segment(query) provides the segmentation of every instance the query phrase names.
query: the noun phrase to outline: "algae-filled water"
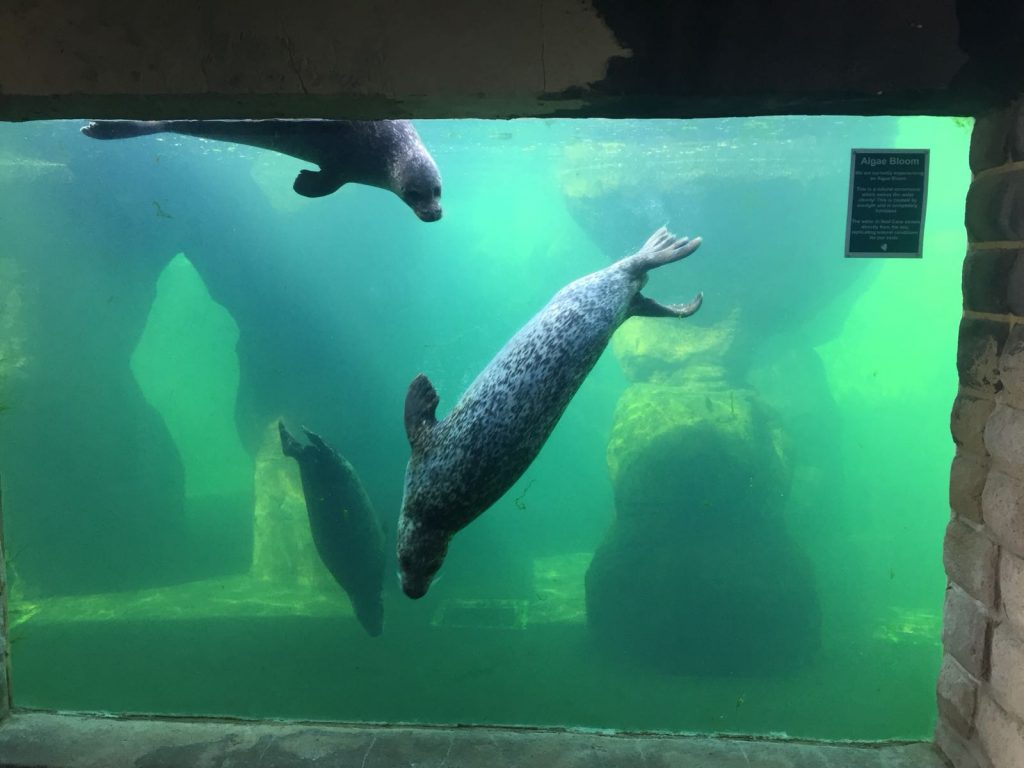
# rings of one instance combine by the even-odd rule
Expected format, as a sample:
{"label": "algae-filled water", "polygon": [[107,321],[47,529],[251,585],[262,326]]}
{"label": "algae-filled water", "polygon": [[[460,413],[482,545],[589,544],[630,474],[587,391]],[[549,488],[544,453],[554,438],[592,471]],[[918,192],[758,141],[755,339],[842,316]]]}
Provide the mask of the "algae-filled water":
{"label": "algae-filled water", "polygon": [[[301,161],[248,147],[170,135],[92,142],[71,121],[0,126],[0,431],[14,702],[18,707],[364,721],[527,724],[635,730],[718,731],[850,739],[927,737],[931,733],[945,580],[941,562],[955,369],[969,122],[950,118],[788,118],[688,121],[423,121],[415,124],[444,175],[444,219],[424,224],[390,192],[351,184],[322,199],[303,199],[290,189]],[[644,295],[679,303],[704,290],[704,307],[689,320],[632,318],[620,328],[534,463],[499,502],[454,538],[440,577],[421,601],[409,600],[397,586],[394,542],[409,447],[402,421],[406,388],[423,371],[438,389],[440,418],[507,339],[563,285],[633,251],[660,225],[705,240],[692,257],[652,272]],[[318,432],[354,465],[388,535],[383,634],[370,638],[313,549],[296,463],[281,454],[277,419]],[[923,259],[843,259],[850,149],[924,147],[931,153]]]}

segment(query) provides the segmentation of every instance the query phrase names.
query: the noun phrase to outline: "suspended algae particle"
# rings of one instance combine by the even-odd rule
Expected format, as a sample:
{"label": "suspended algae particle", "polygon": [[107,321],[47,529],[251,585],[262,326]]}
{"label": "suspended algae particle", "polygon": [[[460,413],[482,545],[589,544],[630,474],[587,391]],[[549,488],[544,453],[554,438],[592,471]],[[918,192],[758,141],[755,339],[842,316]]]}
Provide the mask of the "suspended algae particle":
{"label": "suspended algae particle", "polygon": [[632,317],[618,329],[611,342],[612,350],[630,381],[657,383],[681,383],[697,378],[720,377],[723,359],[730,350],[735,336],[739,318],[739,309],[734,309],[724,321],[712,326],[676,323],[660,318]]}
{"label": "suspended algae particle", "polygon": [[526,600],[498,599],[455,599],[444,600],[438,607],[431,620],[432,626],[462,629],[468,628],[483,629],[512,629],[521,630],[526,628],[528,607]]}
{"label": "suspended algae particle", "polygon": [[878,625],[872,634],[875,639],[894,644],[917,644],[938,645],[941,640],[941,615],[935,612],[924,610],[909,610],[898,608],[892,608],[884,622]]}
{"label": "suspended algae particle", "polygon": [[25,183],[44,177],[66,183],[72,181],[74,175],[65,163],[22,156],[9,151],[0,153],[0,182],[12,182]]}

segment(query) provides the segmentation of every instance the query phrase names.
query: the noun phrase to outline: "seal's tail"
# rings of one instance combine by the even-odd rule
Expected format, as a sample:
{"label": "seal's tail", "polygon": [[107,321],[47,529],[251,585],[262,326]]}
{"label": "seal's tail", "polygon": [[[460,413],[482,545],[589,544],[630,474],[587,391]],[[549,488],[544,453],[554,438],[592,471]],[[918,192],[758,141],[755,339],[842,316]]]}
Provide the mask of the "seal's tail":
{"label": "seal's tail", "polygon": [[91,122],[81,128],[83,134],[92,138],[104,140],[130,138],[158,133],[166,131],[166,123],[162,121],[105,120]]}
{"label": "seal's tail", "polygon": [[622,260],[621,265],[626,269],[638,276],[642,275],[650,270],[682,259],[694,252],[701,244],[701,238],[676,237],[664,227],[660,227],[647,241],[638,252]]}

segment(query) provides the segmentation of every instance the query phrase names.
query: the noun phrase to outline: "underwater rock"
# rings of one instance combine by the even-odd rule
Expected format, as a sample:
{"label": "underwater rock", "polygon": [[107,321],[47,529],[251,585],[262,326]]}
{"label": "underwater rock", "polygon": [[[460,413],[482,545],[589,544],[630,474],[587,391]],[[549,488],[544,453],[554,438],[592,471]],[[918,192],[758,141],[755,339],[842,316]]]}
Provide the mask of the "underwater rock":
{"label": "underwater rock", "polygon": [[615,494],[616,518],[592,560],[586,579],[587,623],[598,645],[615,655],[665,671],[692,674],[775,674],[797,668],[811,659],[819,644],[820,614],[810,561],[787,534],[782,512],[791,477],[786,436],[753,391],[729,386],[726,380],[705,379],[687,386],[635,383],[624,392],[617,407],[608,450],[608,463]]}
{"label": "underwater rock", "polygon": [[766,536],[740,531],[732,540],[718,542],[700,536],[681,522],[658,531],[616,522],[594,557],[586,576],[587,618],[591,633],[604,652],[628,662],[667,673],[718,676],[787,674],[810,662],[820,643],[820,622],[809,560],[784,534],[770,530]]}
{"label": "underwater rock", "polygon": [[662,323],[653,318],[635,317],[624,323],[612,338],[610,346],[629,381],[659,383],[692,382],[696,379],[718,379],[722,377],[736,333],[740,317],[740,309],[734,309],[723,321],[709,325],[693,324],[682,326]]}
{"label": "underwater rock", "polygon": [[253,553],[250,574],[258,581],[279,582],[306,587],[323,588],[334,584],[331,574],[317,556],[309,530],[309,522],[302,493],[302,481],[295,463],[281,453],[281,438],[278,432],[278,423],[275,419],[266,429],[255,460],[253,539]]}
{"label": "underwater rock", "polygon": [[626,389],[617,405],[608,446],[607,457],[619,517],[691,515],[696,526],[729,529],[735,518],[746,520],[752,515],[776,521],[781,511],[783,498],[791,478],[787,459],[784,433],[774,424],[752,391],[740,388],[678,387],[655,384],[634,384]]}
{"label": "underwater rock", "polygon": [[27,363],[24,340],[24,330],[22,326],[22,302],[20,288],[20,275],[15,261],[10,258],[0,258],[0,414],[11,405],[7,402],[9,381],[24,369]]}
{"label": "underwater rock", "polygon": [[255,498],[253,551],[250,574],[254,579],[325,590],[336,589],[334,579],[319,558],[312,539],[298,467],[294,462],[282,454],[276,419],[264,432],[264,438],[255,459]]}

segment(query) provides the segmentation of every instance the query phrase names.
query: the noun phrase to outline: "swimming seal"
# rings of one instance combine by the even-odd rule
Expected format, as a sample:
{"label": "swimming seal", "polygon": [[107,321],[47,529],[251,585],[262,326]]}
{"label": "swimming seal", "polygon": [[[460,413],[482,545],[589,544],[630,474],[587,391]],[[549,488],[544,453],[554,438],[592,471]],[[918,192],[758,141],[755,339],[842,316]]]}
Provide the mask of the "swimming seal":
{"label": "swimming seal", "polygon": [[166,132],[249,145],[286,154],[319,166],[319,171],[301,170],[292,186],[298,194],[308,197],[320,197],[333,193],[348,181],[391,190],[402,199],[422,221],[431,222],[441,219],[441,179],[437,166],[410,122],[403,120],[359,121],[309,119],[284,120],[268,119],[264,120],[189,120],[143,121],[120,120],[94,121],[80,129],[84,135],[98,139],[121,139]]}
{"label": "swimming seal", "polygon": [[314,544],[322,561],[337,582],[348,594],[357,618],[371,637],[380,635],[383,628],[383,606],[382,591],[385,561],[383,528],[355,471],[347,460],[332,449],[317,435],[303,428],[310,444],[302,445],[287,430],[283,422],[278,422],[283,454],[297,460]]}
{"label": "swimming seal", "polygon": [[649,270],[684,258],[699,247],[701,239],[676,238],[661,227],[636,253],[606,268],[570,283],[506,343],[441,422],[434,415],[440,398],[426,376],[420,374],[411,383],[406,397],[404,423],[412,450],[407,467],[397,541],[398,561],[403,592],[411,598],[423,597],[442,563],[451,537],[488,508],[512,486],[537,455],[576,391],[600,356],[616,328],[629,316],[686,317],[700,309],[702,293],[686,304],[664,306],[640,294]]}

